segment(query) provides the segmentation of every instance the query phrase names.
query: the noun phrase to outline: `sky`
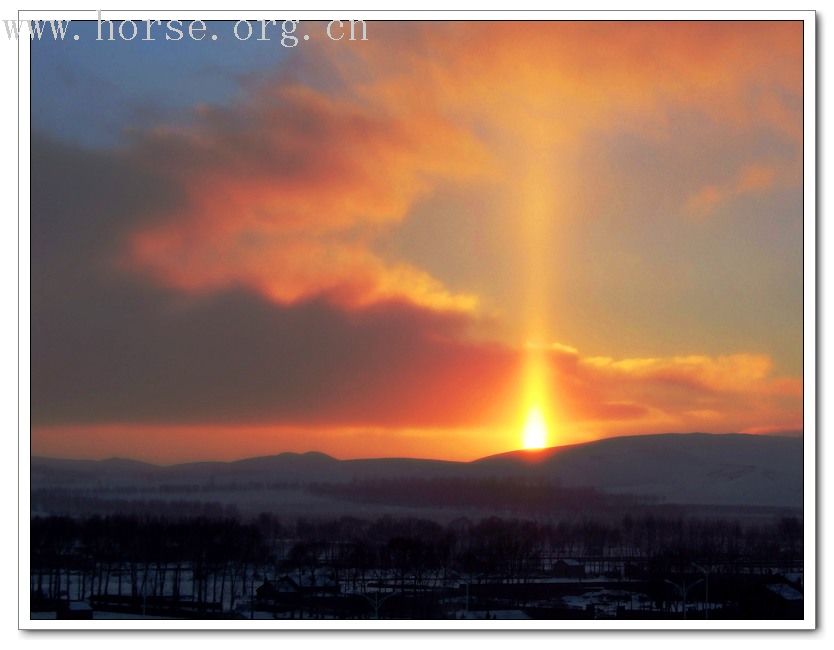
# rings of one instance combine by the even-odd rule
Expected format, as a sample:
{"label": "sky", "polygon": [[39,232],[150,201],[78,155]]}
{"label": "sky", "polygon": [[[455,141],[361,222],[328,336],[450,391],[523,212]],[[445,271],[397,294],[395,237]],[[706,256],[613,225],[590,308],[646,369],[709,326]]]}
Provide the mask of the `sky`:
{"label": "sky", "polygon": [[370,22],[367,42],[327,42],[318,24],[302,23],[298,31],[312,36],[295,48],[253,41],[95,43],[91,25],[79,41],[32,45],[31,376],[32,454],[78,458],[130,457],[164,463],[316,450],[343,458],[389,456],[471,459],[516,448],[571,444],[610,436],[670,432],[802,432],[802,24],[798,22],[416,22]]}

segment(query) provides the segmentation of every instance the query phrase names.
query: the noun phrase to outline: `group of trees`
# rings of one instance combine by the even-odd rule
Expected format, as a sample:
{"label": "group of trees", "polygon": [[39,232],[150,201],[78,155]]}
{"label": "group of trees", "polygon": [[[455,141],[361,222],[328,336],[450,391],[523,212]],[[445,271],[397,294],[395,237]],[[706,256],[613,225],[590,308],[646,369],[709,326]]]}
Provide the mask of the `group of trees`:
{"label": "group of trees", "polygon": [[306,520],[284,521],[265,513],[248,523],[236,518],[115,516],[74,519],[63,517],[34,517],[31,529],[32,592],[45,599],[82,599],[94,595],[123,595],[138,598],[186,598],[198,604],[234,608],[239,599],[252,594],[258,580],[283,573],[301,575],[329,569],[343,585],[364,585],[383,576],[392,585],[436,586],[451,576],[489,576],[491,580],[513,582],[543,574],[557,557],[589,558],[603,567],[606,560],[635,558],[667,572],[696,562],[729,566],[736,562],[791,563],[802,559],[802,525],[793,518],[748,525],[726,520],[693,520],[627,516],[614,523],[586,519],[556,523],[490,518],[475,522],[462,518],[445,525],[422,519],[384,517],[370,521],[349,517],[318,521]]}
{"label": "group of trees", "polygon": [[90,596],[114,595],[156,599],[166,597],[176,600],[187,598],[198,605],[229,604],[233,609],[237,595],[252,593],[253,568],[262,565],[269,556],[262,531],[255,525],[228,518],[210,519],[206,517],[178,519],[138,516],[93,517],[79,520],[63,517],[34,517],[31,522],[31,579],[33,592],[39,598],[49,600],[84,599]]}
{"label": "group of trees", "polygon": [[[184,517],[227,518],[240,518],[240,512],[234,504],[181,498],[181,499],[151,497],[134,487],[110,488],[83,489],[43,488],[31,492],[31,506],[33,513],[70,514],[75,517],[107,516],[116,514],[143,517],[155,516],[173,519]],[[158,490],[162,495],[166,495],[166,488],[162,485]],[[182,490],[182,494],[187,494],[188,490]]]}

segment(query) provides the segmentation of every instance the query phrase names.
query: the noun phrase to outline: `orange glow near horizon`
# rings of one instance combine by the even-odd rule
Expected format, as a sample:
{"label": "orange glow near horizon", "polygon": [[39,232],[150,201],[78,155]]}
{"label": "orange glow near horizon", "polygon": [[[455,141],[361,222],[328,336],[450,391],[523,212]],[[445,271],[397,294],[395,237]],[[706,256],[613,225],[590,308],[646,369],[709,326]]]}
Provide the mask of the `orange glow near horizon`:
{"label": "orange glow near horizon", "polygon": [[408,458],[424,458],[465,462],[519,448],[516,440],[508,446],[506,428],[424,429],[357,427],[310,427],[264,424],[157,424],[104,423],[92,425],[70,425],[35,427],[32,431],[31,452],[33,456],[97,460],[115,457],[126,458],[165,465],[188,462],[213,461],[230,461],[289,452],[294,453],[319,452],[341,459],[389,457]]}

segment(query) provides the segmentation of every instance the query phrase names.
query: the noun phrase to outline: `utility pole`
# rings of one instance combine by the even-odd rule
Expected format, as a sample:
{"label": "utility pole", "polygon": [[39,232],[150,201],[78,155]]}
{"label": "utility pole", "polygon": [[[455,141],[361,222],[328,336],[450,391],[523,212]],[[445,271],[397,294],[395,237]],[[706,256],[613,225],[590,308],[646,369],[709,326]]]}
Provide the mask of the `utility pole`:
{"label": "utility pole", "polygon": [[696,563],[692,562],[693,566],[704,574],[705,578],[705,617],[708,621],[709,617],[710,604],[709,599],[709,579],[710,571],[700,565]]}
{"label": "utility pole", "polygon": [[379,620],[379,614],[382,604],[397,593],[393,591],[380,599],[380,591],[375,591],[373,600],[369,595],[363,593],[359,594],[366,599],[370,604],[374,611],[374,615],[375,619]]}
{"label": "utility pole", "polygon": [[690,589],[703,581],[700,579],[693,583],[687,585],[684,577],[680,585],[670,580],[666,579],[665,582],[675,587],[682,599],[683,609],[683,620],[687,619],[687,594]]}
{"label": "utility pole", "polygon": [[147,568],[143,578],[142,585],[142,599],[143,603],[142,610],[142,616],[146,618],[146,602],[147,596],[146,592],[147,576]]}

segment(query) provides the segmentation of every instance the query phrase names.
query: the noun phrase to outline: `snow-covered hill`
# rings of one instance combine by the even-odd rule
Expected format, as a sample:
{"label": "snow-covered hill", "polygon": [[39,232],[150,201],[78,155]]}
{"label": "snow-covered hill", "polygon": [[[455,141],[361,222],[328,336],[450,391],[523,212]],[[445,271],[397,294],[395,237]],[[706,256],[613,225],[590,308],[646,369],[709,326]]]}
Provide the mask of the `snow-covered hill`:
{"label": "snow-covered hill", "polygon": [[161,466],[122,459],[86,461],[32,458],[32,489],[51,487],[101,488],[134,486],[140,489],[163,485],[240,486],[252,483],[284,484],[337,483],[378,479],[529,477],[568,487],[591,487],[609,493],[643,495],[665,503],[752,506],[802,507],[803,487],[803,438],[734,434],[694,434],[629,436],[537,451],[515,451],[466,463],[430,460],[389,458],[377,459],[339,460],[317,452],[303,454],[287,453],[232,462],[208,462]]}

